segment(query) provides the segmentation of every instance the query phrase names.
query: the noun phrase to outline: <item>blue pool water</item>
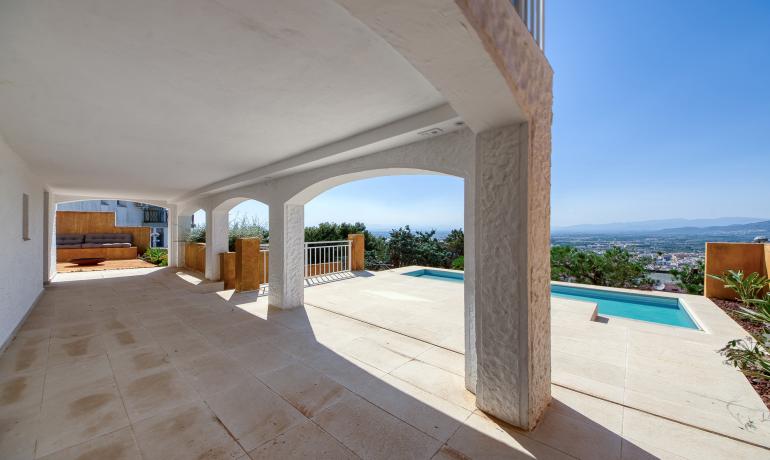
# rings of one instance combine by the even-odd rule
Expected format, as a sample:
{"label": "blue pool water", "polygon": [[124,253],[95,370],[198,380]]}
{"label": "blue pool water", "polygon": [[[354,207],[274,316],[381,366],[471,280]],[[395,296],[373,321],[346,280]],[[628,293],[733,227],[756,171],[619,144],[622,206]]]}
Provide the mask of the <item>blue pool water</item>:
{"label": "blue pool water", "polygon": [[661,297],[638,294],[623,293],[587,288],[558,285],[551,285],[551,296],[577,300],[593,302],[598,305],[599,315],[615,316],[693,329],[700,329],[677,298]]}
{"label": "blue pool water", "polygon": [[433,279],[461,283],[465,282],[463,273],[460,273],[442,270],[424,269],[408,272],[402,274],[409,276],[418,277],[426,279]]}
{"label": "blue pool water", "polygon": [[[700,329],[677,298],[661,297],[639,294],[624,293],[579,287],[559,285],[551,285],[551,296],[597,303],[599,314],[603,315],[620,317],[692,329]],[[462,283],[464,279],[463,273],[440,270],[426,269],[421,269],[402,274],[409,276],[453,282]]]}

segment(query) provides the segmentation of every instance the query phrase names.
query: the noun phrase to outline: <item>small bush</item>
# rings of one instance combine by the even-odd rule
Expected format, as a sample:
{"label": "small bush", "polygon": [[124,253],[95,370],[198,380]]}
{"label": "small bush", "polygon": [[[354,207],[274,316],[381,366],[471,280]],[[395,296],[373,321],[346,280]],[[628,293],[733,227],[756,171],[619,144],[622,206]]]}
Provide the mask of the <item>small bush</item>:
{"label": "small bush", "polygon": [[704,291],[704,261],[700,261],[694,265],[683,264],[680,268],[671,270],[671,273],[675,280],[677,285],[689,294],[693,294],[702,295]]}
{"label": "small bush", "polygon": [[742,303],[748,305],[764,287],[768,285],[769,281],[767,277],[762,276],[755,272],[747,276],[740,270],[729,270],[721,275],[716,275],[708,274],[710,278],[722,281],[724,287],[733,290],[740,299]]}
{"label": "small bush", "polygon": [[464,256],[459,256],[453,260],[451,265],[453,269],[458,270],[464,270]]}
{"label": "small bush", "polygon": [[167,249],[163,248],[148,248],[143,255],[143,260],[158,266],[168,266],[168,254]]}
{"label": "small bush", "polygon": [[192,243],[206,243],[206,232],[205,227],[196,227],[191,229],[187,235],[186,241]]}

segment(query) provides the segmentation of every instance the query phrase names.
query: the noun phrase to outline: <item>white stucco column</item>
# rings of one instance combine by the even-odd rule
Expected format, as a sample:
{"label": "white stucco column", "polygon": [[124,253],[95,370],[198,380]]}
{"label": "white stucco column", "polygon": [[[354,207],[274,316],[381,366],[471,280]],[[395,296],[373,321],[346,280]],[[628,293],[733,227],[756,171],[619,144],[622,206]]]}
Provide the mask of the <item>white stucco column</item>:
{"label": "white stucco column", "polygon": [[192,213],[186,214],[178,214],[174,213],[174,218],[170,219],[169,226],[170,235],[169,236],[169,248],[173,245],[175,249],[174,253],[175,257],[169,257],[170,264],[174,266],[181,267],[185,267],[185,243],[190,232],[193,219]]}
{"label": "white stucco column", "polygon": [[475,185],[476,181],[475,174],[475,165],[472,164],[469,173],[464,179],[464,271],[465,275],[464,288],[464,314],[465,352],[465,387],[475,394],[477,381],[476,335],[475,322],[476,318],[475,303],[475,275],[476,271],[475,256]]}
{"label": "white stucco column", "polygon": [[277,203],[270,202],[269,210],[269,305],[284,309],[295,308],[303,305],[304,299],[304,261],[303,256],[304,234],[304,205]]}
{"label": "white stucco column", "polygon": [[211,210],[207,209],[206,214],[207,218],[206,223],[206,252],[205,277],[210,280],[220,280],[220,264],[219,253],[228,251],[228,246],[229,214],[228,210]]}
{"label": "white stucco column", "polygon": [[491,130],[478,134],[476,140],[475,227],[475,316],[477,375],[476,390],[478,408],[512,424],[527,429],[533,428],[550,400],[550,297],[548,291],[548,270],[543,267],[549,256],[547,246],[540,241],[548,237],[548,228],[542,228],[542,213],[548,213],[548,191],[541,186],[543,177],[549,177],[548,164],[538,165],[530,164],[529,124],[525,123]]}

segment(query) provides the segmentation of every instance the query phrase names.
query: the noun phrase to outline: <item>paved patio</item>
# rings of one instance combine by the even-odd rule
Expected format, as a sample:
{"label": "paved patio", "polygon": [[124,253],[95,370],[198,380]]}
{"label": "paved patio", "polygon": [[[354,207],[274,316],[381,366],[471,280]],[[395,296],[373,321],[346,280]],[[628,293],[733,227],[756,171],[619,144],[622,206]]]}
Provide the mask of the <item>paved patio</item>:
{"label": "paved patio", "polygon": [[[393,290],[389,284],[408,278],[395,273],[384,273],[306,288],[307,304],[322,303],[324,295],[336,302],[286,311],[267,309],[265,296],[216,291],[217,283],[201,283],[170,268],[59,274],[0,360],[0,458],[253,458],[657,458],[768,458],[769,451],[758,446],[767,442],[764,424],[745,430],[746,443],[728,427],[722,435],[659,415],[627,399],[638,374],[639,392],[644,395],[644,381],[660,386],[674,385],[696,414],[721,413],[722,403],[709,412],[689,389],[689,370],[698,370],[700,386],[723,395],[745,390],[733,370],[711,361],[706,344],[670,331],[590,321],[591,305],[553,305],[554,374],[553,401],[544,419],[533,432],[522,432],[489,418],[475,409],[473,395],[463,389],[463,355],[454,350],[462,336],[452,331],[457,314],[452,288],[411,277],[409,287]],[[421,324],[430,317],[438,326],[437,339],[426,340],[396,324],[376,325],[392,317],[387,310],[398,305],[408,306],[398,314],[418,315],[404,325]],[[623,369],[623,398],[612,394],[614,384],[605,364]],[[364,321],[331,310],[363,306],[358,312]],[[756,402],[740,392],[739,416]],[[713,320],[699,310],[698,318],[708,326]],[[424,333],[435,333],[428,323]],[[664,407],[674,403],[663,397]],[[591,355],[596,367],[587,366]]]}

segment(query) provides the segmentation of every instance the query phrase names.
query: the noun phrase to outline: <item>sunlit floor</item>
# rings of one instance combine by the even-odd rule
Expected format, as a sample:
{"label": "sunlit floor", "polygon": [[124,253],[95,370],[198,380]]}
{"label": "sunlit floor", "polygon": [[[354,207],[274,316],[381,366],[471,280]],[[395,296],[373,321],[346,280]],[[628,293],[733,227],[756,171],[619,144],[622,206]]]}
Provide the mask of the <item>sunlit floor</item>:
{"label": "sunlit floor", "polygon": [[[448,348],[314,306],[288,311],[268,310],[265,296],[212,291],[216,283],[192,284],[167,268],[60,274],[25,323],[18,336],[0,358],[0,458],[145,458],[149,459],[230,458],[474,458],[764,458],[769,452],[759,447],[663,418],[555,383],[551,407],[537,429],[527,434],[491,419],[475,409],[474,396],[464,389],[463,355]],[[343,283],[352,287],[342,298],[354,299],[356,289],[382,290],[382,276],[357,278],[306,288],[308,299]],[[562,348],[558,332],[554,310],[554,349]],[[591,379],[592,369],[584,369],[585,378]],[[586,321],[593,326],[612,326]]]}
{"label": "sunlit floor", "polygon": [[125,259],[123,260],[107,260],[96,265],[92,265],[80,266],[76,264],[68,262],[61,262],[56,264],[57,273],[85,272],[90,271],[116,270],[146,268],[154,268],[154,265],[141,259]]}

